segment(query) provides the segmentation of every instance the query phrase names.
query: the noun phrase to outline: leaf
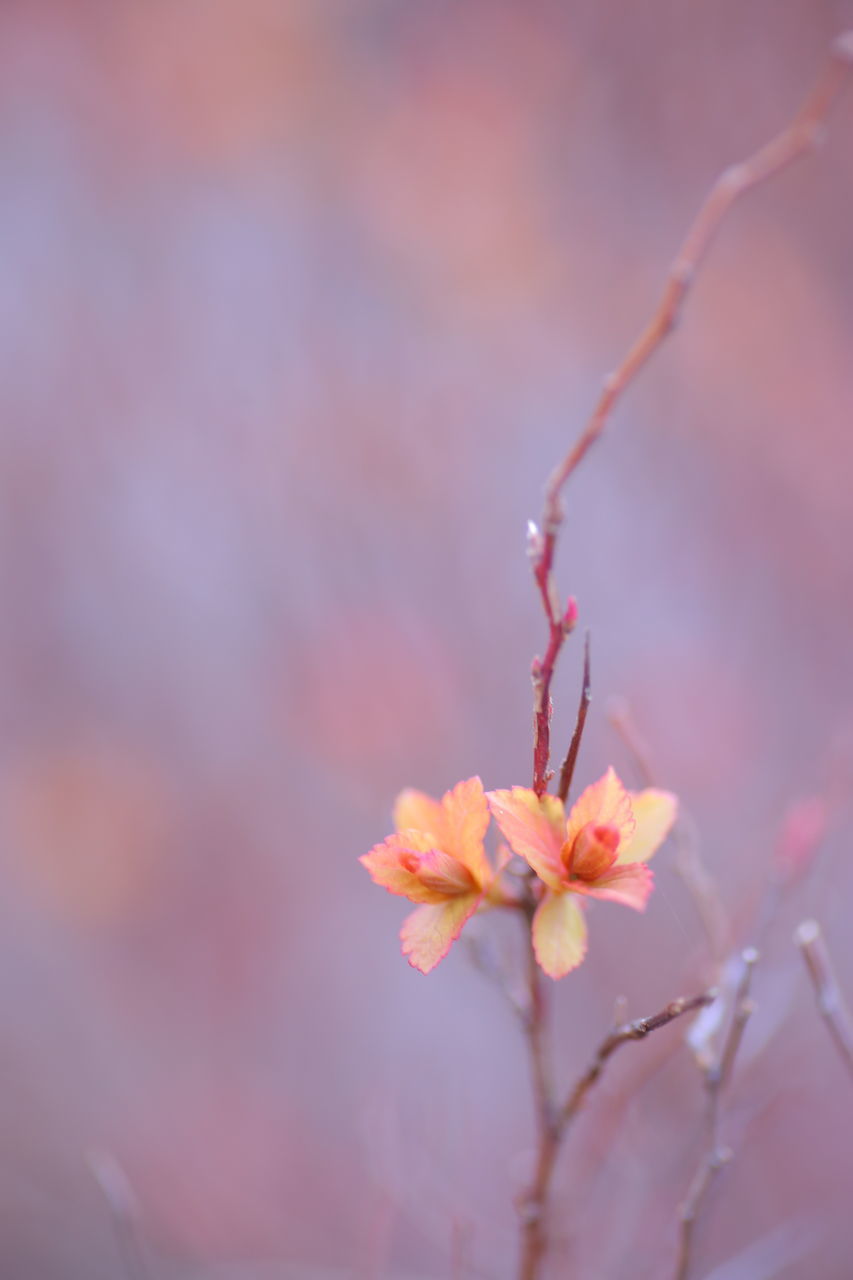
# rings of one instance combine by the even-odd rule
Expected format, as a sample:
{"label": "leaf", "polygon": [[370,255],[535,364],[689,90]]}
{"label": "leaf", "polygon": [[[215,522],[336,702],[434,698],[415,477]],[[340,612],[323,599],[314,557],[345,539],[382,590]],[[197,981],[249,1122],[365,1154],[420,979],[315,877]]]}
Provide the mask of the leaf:
{"label": "leaf", "polygon": [[420,906],[405,919],[400,934],[403,953],[408,959],[410,964],[424,974],[430,972],[448,952],[452,943],[459,935],[467,919],[475,912],[482,894],[474,893],[451,899],[440,904]]}
{"label": "leaf", "polygon": [[487,798],[493,815],[513,851],[527,862],[543,882],[556,892],[560,892],[565,886],[565,873],[561,860],[561,851],[565,836],[565,818],[562,804],[557,797],[547,795],[540,798],[530,789],[515,787],[511,789],[489,792]]}
{"label": "leaf", "polygon": [[678,804],[676,796],[669,792],[655,789],[649,789],[636,793],[630,793],[630,800],[635,822],[634,834],[620,846],[617,858],[617,865],[648,861],[654,854],[670,833],[677,814]]}
{"label": "leaf", "polygon": [[587,946],[587,929],[582,909],[570,893],[546,893],[534,916],[532,930],[533,945],[537,960],[544,972],[553,979],[559,979],[578,966],[585,957]]}

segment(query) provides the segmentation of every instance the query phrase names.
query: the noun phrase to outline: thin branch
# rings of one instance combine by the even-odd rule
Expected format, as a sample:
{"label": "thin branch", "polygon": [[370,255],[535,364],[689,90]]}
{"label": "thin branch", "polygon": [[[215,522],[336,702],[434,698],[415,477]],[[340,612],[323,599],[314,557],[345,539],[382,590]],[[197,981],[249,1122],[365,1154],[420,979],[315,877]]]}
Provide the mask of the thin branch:
{"label": "thin branch", "polygon": [[[730,946],[730,932],[716,882],[708,870],[701,856],[697,831],[691,818],[681,806],[671,834],[675,850],[675,869],[690,896],[706,937],[711,960],[715,970],[719,970],[723,959]],[[644,785],[649,788],[658,784],[651,764],[647,746],[634,720],[626,699],[610,699],[607,712],[610,722],[628,751]]]}
{"label": "thin branch", "polygon": [[824,1020],[840,1056],[848,1072],[853,1076],[853,1023],[837,979],[825,939],[817,921],[810,919],[801,923],[795,931],[794,940],[800,950],[813,986],[819,1012]]}
{"label": "thin branch", "polygon": [[498,989],[521,1024],[526,1028],[529,1016],[528,1005],[515,988],[510,976],[493,952],[481,939],[473,935],[462,937],[472,965],[477,970]]}
{"label": "thin branch", "polygon": [[469,1260],[470,1246],[473,1235],[473,1228],[472,1224],[454,1215],[451,1228],[451,1280],[464,1280],[465,1276],[470,1274]]}
{"label": "thin branch", "polygon": [[[680,1017],[710,1004],[717,996],[713,990],[688,999],[679,998],[654,1015],[623,1024],[610,1031],[600,1044],[590,1066],[574,1085],[562,1107],[556,1112],[551,1102],[545,1110],[540,1129],[540,1141],[533,1182],[518,1204],[522,1220],[522,1256],[519,1280],[534,1280],[547,1246],[546,1214],[552,1176],[563,1140],[570,1125],[580,1111],[589,1092],[601,1076],[607,1062],[621,1045],[644,1038],[652,1032]],[[535,1050],[531,1033],[530,1045],[532,1057]]]}
{"label": "thin branch", "polygon": [[695,1225],[706,1196],[718,1173],[731,1158],[731,1152],[721,1143],[721,1095],[730,1078],[747,1023],[754,1009],[750,996],[752,973],[758,958],[758,952],[750,946],[741,953],[741,973],[733,999],[730,1022],[718,1055],[703,1068],[708,1108],[708,1145],[679,1210],[679,1244],[674,1275],[676,1280],[686,1280],[689,1270]]}
{"label": "thin branch", "polygon": [[640,781],[644,787],[655,787],[655,774],[651,764],[649,748],[636,723],[627,699],[615,696],[608,699],[605,710],[606,717],[627,750]]}
{"label": "thin branch", "polygon": [[657,1014],[625,1023],[613,1029],[602,1041],[589,1067],[574,1085],[559,1114],[560,1131],[562,1135],[581,1109],[589,1091],[600,1077],[609,1058],[623,1045],[631,1041],[643,1039],[651,1032],[660,1028],[682,1016],[711,1004],[716,999],[717,991],[709,990],[691,998],[680,998],[670,1003]]}
{"label": "thin branch", "polygon": [[531,1188],[519,1197],[517,1205],[521,1223],[521,1255],[519,1280],[535,1280],[547,1248],[547,1236],[545,1216],[551,1177],[559,1148],[559,1137],[555,1113],[553,1085],[550,1076],[546,1047],[547,1008],[543,977],[537,962],[531,936],[532,919],[535,908],[531,891],[529,909],[526,919],[527,972],[529,992],[529,1001],[526,1032],[537,1120],[538,1146],[535,1172]]}
{"label": "thin branch", "polygon": [[792,803],[784,814],[775,841],[771,873],[756,911],[756,922],[752,931],[756,944],[760,947],[772,928],[787,896],[814,867],[826,837],[831,811],[827,796],[814,793],[803,797]]}
{"label": "thin branch", "polygon": [[570,791],[591,697],[590,656],[590,634],[587,629],[584,644],[584,658],[582,686],[575,727],[567,754],[561,768],[557,795],[564,804]]}
{"label": "thin branch", "polygon": [[553,568],[557,536],[564,517],[562,490],[604,429],[619,399],[678,323],[688,294],[720,226],[731,207],[746,192],[778,173],[816,145],[829,112],[840,94],[853,58],[853,31],[837,38],[810,94],[787,128],[745,160],[726,169],[711,188],[670,267],[658,305],[620,364],[604,380],[600,395],[586,426],[547,481],[540,531],[532,524],[528,540],[535,580],[548,624],[548,643],[544,658],[533,663],[534,707],[533,790],[543,795],[549,779],[551,699],[550,690],[555,665],[565,638],[574,625],[578,613],[573,599],[564,614],[553,578]]}
{"label": "thin branch", "polygon": [[548,769],[550,757],[550,725],[553,708],[550,695],[550,689],[556,662],[565,640],[574,628],[577,618],[577,605],[573,598],[569,599],[566,610],[561,614],[551,569],[553,549],[547,559],[544,554],[533,570],[541,594],[549,628],[548,645],[543,659],[535,657],[530,670],[534,692],[534,710],[533,789],[539,797],[544,793],[552,775]]}
{"label": "thin branch", "polygon": [[[553,1101],[554,1092],[550,1072],[547,1050],[547,997],[543,975],[536,958],[531,940],[527,952],[529,1001],[526,1019],[526,1028],[529,1042],[535,1101],[540,1137],[548,1137],[555,1125]],[[533,906],[525,920],[526,932],[529,939],[532,925]]]}
{"label": "thin branch", "polygon": [[139,1237],[137,1203],[126,1174],[118,1162],[108,1151],[93,1150],[87,1153],[87,1164],[105,1199],[114,1228],[117,1243],[129,1280],[150,1280],[150,1271],[145,1253]]}

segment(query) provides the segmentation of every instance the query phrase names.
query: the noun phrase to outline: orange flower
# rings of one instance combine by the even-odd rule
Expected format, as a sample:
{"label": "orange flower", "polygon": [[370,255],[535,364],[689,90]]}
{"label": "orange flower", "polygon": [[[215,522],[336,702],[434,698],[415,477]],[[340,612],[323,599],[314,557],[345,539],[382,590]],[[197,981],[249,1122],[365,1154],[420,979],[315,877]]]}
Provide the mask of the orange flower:
{"label": "orange flower", "polygon": [[533,942],[538,962],[548,976],[559,979],[582,962],[586,951],[587,926],[576,895],[612,900],[643,911],[653,886],[653,875],[645,865],[669,833],[676,814],[678,800],[670,793],[653,789],[629,794],[612,768],[581,794],[566,818],[562,801],[551,795],[537,796],[533,791],[520,787],[488,793],[488,802],[501,831],[514,852],[526,860],[546,887],[533,919]]}
{"label": "orange flower", "polygon": [[421,905],[406,918],[401,931],[402,950],[414,967],[426,974],[445,956],[494,878],[482,844],[489,824],[489,810],[479,776],[457,784],[439,802],[417,791],[406,790],[399,796],[394,809],[396,832],[360,859],[378,885]]}

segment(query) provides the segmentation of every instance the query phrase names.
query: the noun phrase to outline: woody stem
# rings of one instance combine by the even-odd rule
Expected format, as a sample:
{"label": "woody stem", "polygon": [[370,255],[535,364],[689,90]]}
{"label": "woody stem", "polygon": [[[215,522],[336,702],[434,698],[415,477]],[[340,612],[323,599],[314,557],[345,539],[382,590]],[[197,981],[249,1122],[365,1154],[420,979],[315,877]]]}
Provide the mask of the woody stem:
{"label": "woody stem", "polygon": [[533,1180],[518,1201],[521,1231],[521,1251],[518,1280],[536,1280],[547,1249],[546,1211],[551,1179],[560,1144],[560,1132],[548,1051],[550,1009],[542,972],[537,963],[532,941],[531,926],[536,905],[531,892],[524,910],[527,969],[528,1003],[525,1027],[532,1078],[537,1127],[537,1151]]}

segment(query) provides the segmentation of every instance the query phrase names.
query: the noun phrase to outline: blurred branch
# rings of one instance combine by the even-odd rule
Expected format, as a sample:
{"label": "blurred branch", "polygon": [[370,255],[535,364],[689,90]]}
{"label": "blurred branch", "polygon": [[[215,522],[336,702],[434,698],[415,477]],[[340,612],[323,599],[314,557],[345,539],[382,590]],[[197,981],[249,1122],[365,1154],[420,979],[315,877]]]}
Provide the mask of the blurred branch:
{"label": "blurred branch", "polygon": [[690,998],[680,998],[670,1003],[655,1015],[625,1023],[613,1029],[600,1044],[588,1069],[578,1080],[573,1087],[559,1114],[560,1134],[564,1133],[581,1109],[589,1091],[600,1077],[609,1058],[623,1045],[629,1042],[644,1039],[647,1035],[684,1015],[709,1005],[716,999],[717,991],[711,990]]}
{"label": "blurred branch", "polygon": [[[710,1004],[716,997],[716,993],[709,990],[691,998],[679,998],[654,1015],[624,1023],[610,1031],[600,1044],[589,1067],[574,1085],[562,1107],[557,1109],[549,1088],[540,1100],[540,1138],[536,1168],[532,1185],[518,1204],[523,1226],[523,1244],[520,1280],[534,1280],[547,1246],[547,1238],[545,1218],[552,1176],[562,1142],[570,1125],[579,1113],[589,1092],[601,1076],[608,1061],[618,1048],[629,1042],[643,1039],[652,1032],[682,1016]],[[530,1040],[531,1056],[536,1057],[532,1033]]]}
{"label": "blurred branch", "polygon": [[706,1196],[717,1175],[731,1157],[731,1152],[721,1144],[721,1095],[730,1078],[747,1023],[754,1009],[750,996],[752,973],[759,956],[755,948],[749,947],[740,954],[742,969],[732,1004],[730,1022],[719,1053],[701,1066],[708,1102],[708,1145],[679,1211],[680,1230],[674,1280],[686,1280],[689,1270],[695,1224]]}
{"label": "blurred branch", "polygon": [[853,1024],[838,982],[821,928],[817,921],[810,919],[801,923],[795,931],[794,940],[800,950],[813,986],[819,1011],[827,1026],[833,1041],[849,1073],[853,1076]]}
{"label": "blurred branch", "polygon": [[105,1199],[115,1231],[118,1246],[130,1280],[150,1280],[150,1270],[139,1238],[137,1223],[138,1213],[136,1199],[126,1175],[119,1163],[109,1152],[92,1150],[86,1155],[89,1168]]}
{"label": "blurred branch", "polygon": [[[730,933],[716,883],[702,859],[695,824],[681,806],[671,835],[675,848],[675,868],[691,898],[703,929],[714,968],[718,971],[730,944]],[[627,700],[613,698],[608,705],[608,718],[631,756],[640,777],[646,787],[658,785],[650,763],[648,749],[634,721]]]}
{"label": "blurred branch", "polygon": [[801,797],[791,803],[783,815],[775,842],[771,875],[757,910],[753,937],[760,948],[776,920],[787,895],[813,870],[824,843],[832,812],[828,797],[824,794],[815,793]]}
{"label": "blurred branch", "polygon": [[853,58],[853,30],[836,38],[814,87],[792,120],[778,135],[745,160],[726,169],[714,183],[671,264],[657,308],[621,362],[604,380],[599,398],[583,431],[547,480],[540,530],[531,523],[527,544],[548,627],[548,642],[544,658],[533,661],[534,711],[533,790],[543,795],[549,780],[551,700],[550,688],[556,662],[565,639],[577,620],[577,607],[571,598],[564,613],[552,573],[558,532],[565,516],[561,491],[605,428],[618,401],[664,340],[677,326],[687,295],[724,219],[734,202],[748,191],[778,173],[816,145],[829,112],[840,94]]}
{"label": "blurred branch", "polygon": [[529,1015],[528,1005],[515,989],[509,972],[499,961],[493,950],[479,938],[475,936],[462,937],[472,965],[477,970],[498,989],[506,1000],[512,1011],[524,1027],[527,1026]]}
{"label": "blurred branch", "polygon": [[545,1044],[547,1009],[543,975],[537,962],[531,936],[532,920],[535,908],[532,890],[528,889],[530,904],[526,919],[527,975],[529,991],[529,1002],[525,1029],[532,1076],[538,1135],[538,1146],[535,1172],[532,1186],[517,1201],[522,1233],[519,1280],[536,1280],[547,1246],[546,1209],[551,1177],[559,1148],[559,1137],[555,1113],[554,1092],[547,1060]]}

